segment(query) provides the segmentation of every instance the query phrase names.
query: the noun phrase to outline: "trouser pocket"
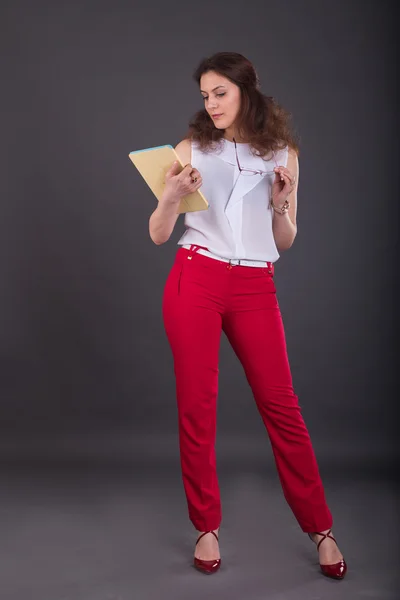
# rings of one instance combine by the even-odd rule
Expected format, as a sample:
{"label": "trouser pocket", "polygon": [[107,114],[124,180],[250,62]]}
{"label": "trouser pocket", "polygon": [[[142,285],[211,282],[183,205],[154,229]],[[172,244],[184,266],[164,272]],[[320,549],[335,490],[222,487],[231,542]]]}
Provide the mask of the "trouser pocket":
{"label": "trouser pocket", "polygon": [[182,261],[182,262],[179,266],[177,282],[177,291],[178,297],[181,293],[182,285],[183,273],[184,269],[185,261]]}

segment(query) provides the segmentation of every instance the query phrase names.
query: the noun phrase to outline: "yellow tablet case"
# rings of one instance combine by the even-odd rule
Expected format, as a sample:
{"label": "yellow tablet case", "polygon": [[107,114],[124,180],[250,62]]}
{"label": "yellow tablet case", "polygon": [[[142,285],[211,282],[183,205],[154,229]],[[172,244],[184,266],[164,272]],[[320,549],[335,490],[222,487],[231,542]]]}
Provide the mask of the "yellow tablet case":
{"label": "yellow tablet case", "polygon": [[[128,156],[159,201],[165,187],[165,176],[175,160],[178,160],[182,170],[184,167],[179,158],[174,148],[170,145],[156,147],[132,152]],[[182,198],[177,213],[182,213],[206,210],[209,205],[206,199],[199,189],[197,191]]]}

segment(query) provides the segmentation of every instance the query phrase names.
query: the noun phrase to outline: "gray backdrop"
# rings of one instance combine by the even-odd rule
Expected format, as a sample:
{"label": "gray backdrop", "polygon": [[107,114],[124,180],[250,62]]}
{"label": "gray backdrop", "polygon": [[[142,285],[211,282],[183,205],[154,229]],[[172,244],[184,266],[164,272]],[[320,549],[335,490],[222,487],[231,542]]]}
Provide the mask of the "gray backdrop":
{"label": "gray backdrop", "polygon": [[[396,263],[398,150],[394,20],[389,2],[260,1],[219,3],[96,1],[63,2],[4,2],[1,9],[2,88],[0,243],[0,341],[1,397],[0,430],[2,460],[61,456],[63,452],[132,460],[148,454],[176,456],[176,416],[172,359],[162,325],[161,296],[183,227],[182,216],[169,243],[157,248],[148,237],[148,220],[156,202],[127,157],[131,150],[178,142],[186,131],[188,119],[202,104],[192,73],[201,57],[222,50],[237,51],[252,59],[258,71],[264,92],[275,97],[292,112],[301,140],[298,236],[293,247],[277,263],[276,277],[295,385],[320,461],[337,462],[341,469],[362,459],[381,467],[395,458],[395,345]],[[268,455],[264,430],[242,370],[228,343],[222,339],[219,409],[219,443],[233,456]]]}

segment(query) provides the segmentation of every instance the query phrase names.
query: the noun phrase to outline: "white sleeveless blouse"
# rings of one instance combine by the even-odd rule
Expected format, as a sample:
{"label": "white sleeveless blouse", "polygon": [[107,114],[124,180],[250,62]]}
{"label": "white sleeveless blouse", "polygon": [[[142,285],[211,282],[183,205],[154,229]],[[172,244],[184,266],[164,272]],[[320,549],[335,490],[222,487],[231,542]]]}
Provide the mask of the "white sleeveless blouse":
{"label": "white sleeveless blouse", "polygon": [[236,144],[241,168],[263,171],[263,174],[240,173],[237,163],[234,143],[223,138],[221,145],[212,150],[204,152],[199,149],[196,143],[192,141],[192,166],[198,169],[203,179],[202,191],[209,204],[208,210],[185,214],[185,232],[179,241],[178,245],[192,244],[206,247],[212,252],[224,258],[268,261],[275,262],[279,257],[272,230],[273,211],[269,204],[271,188],[275,175],[272,169],[276,166],[287,166],[288,147],[275,153],[269,161],[251,153],[249,144]]}

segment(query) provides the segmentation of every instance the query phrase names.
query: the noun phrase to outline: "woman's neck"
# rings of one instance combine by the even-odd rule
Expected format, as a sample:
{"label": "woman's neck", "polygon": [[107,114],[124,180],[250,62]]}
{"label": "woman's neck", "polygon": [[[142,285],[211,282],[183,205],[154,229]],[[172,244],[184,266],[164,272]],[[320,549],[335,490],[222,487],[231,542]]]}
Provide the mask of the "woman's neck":
{"label": "woman's neck", "polygon": [[231,142],[235,141],[238,143],[247,143],[247,140],[243,139],[239,134],[234,128],[226,128],[224,132],[224,138]]}

